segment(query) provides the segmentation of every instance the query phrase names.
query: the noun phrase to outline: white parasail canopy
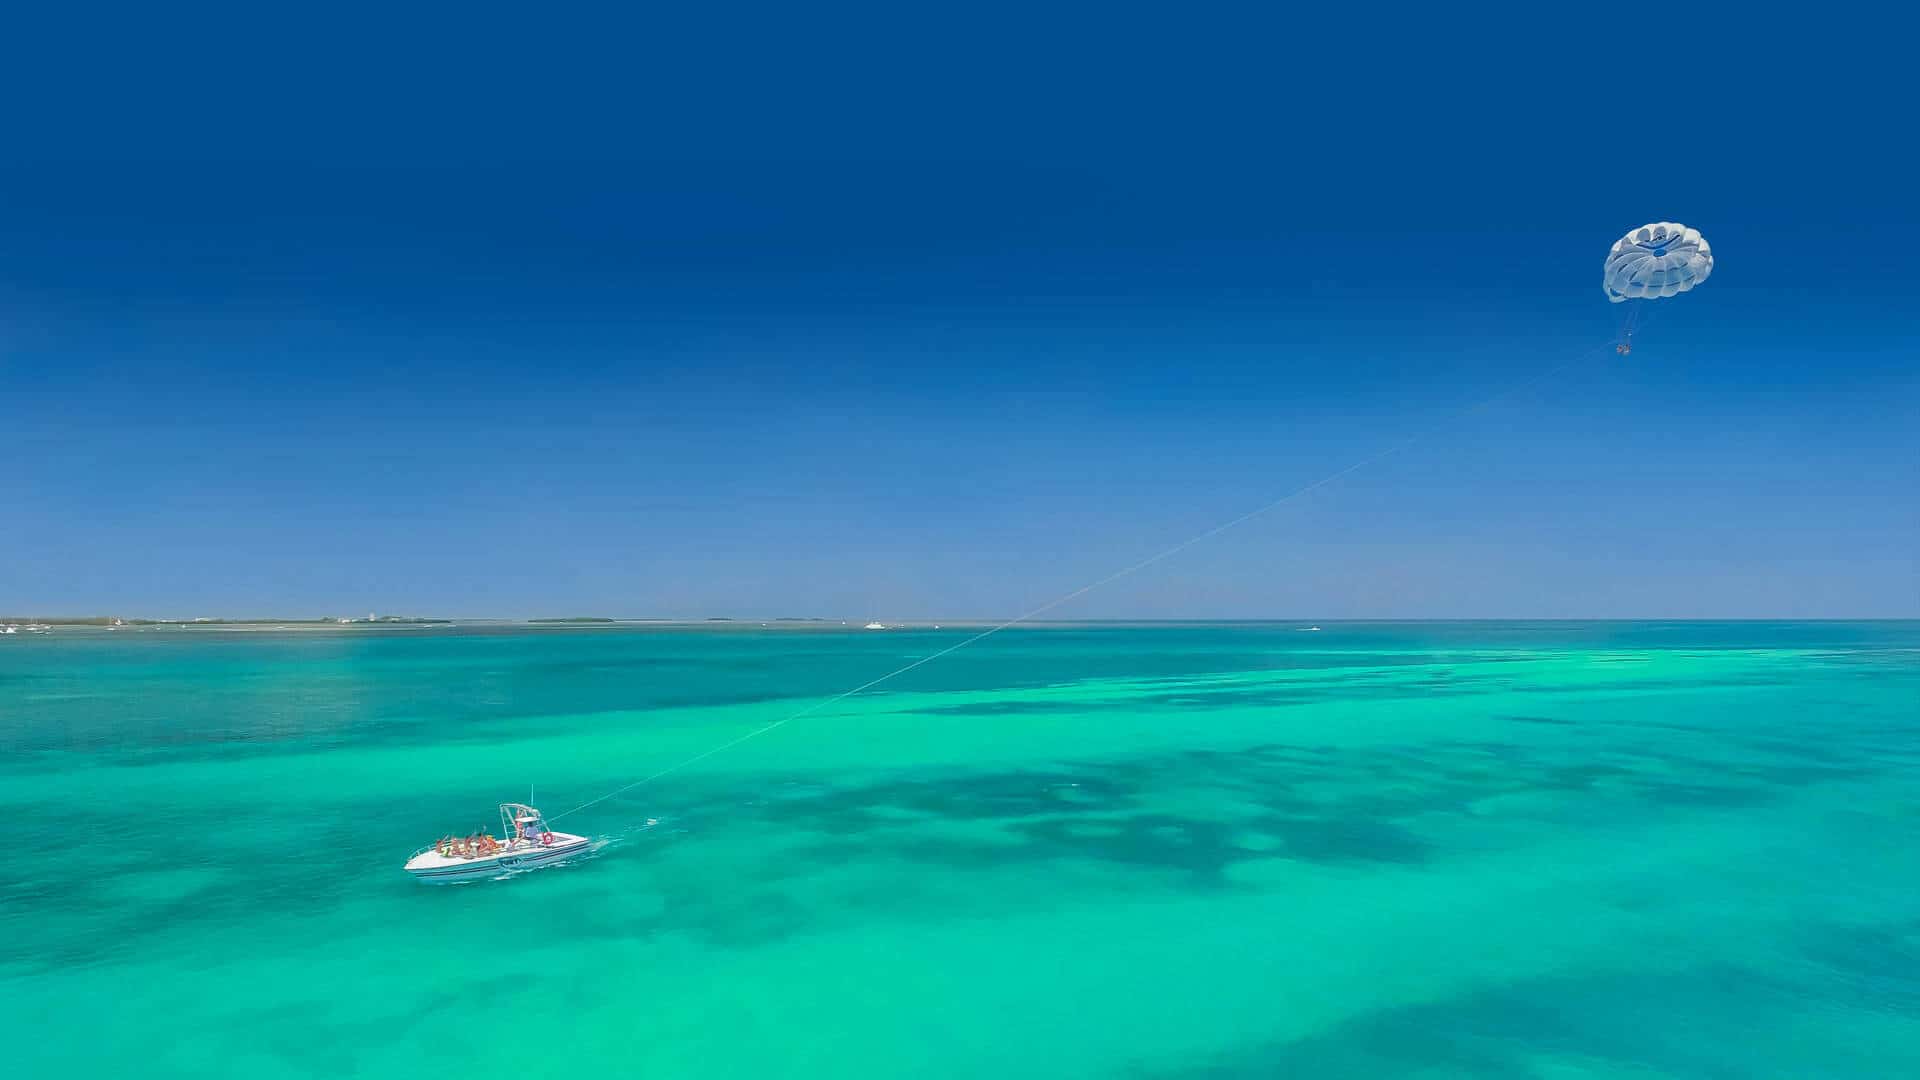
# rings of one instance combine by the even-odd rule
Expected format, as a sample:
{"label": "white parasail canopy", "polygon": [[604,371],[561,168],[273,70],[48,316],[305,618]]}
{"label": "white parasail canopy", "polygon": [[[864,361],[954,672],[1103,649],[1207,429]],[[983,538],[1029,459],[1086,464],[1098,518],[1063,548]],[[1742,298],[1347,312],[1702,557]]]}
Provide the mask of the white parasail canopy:
{"label": "white parasail canopy", "polygon": [[1610,301],[1618,303],[1631,299],[1651,299],[1669,297],[1688,291],[1707,279],[1714,267],[1710,245],[1698,231],[1680,223],[1654,222],[1634,229],[1613,244],[1605,263],[1603,285]]}

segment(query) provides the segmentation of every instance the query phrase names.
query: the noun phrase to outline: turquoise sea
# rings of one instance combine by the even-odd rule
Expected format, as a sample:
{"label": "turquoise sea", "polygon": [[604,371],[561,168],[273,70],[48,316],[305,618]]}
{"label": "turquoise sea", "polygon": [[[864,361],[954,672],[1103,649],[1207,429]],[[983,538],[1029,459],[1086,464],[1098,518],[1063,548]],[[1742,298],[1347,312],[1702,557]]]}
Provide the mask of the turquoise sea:
{"label": "turquoise sea", "polygon": [[408,880],[400,863],[434,836],[494,824],[494,803],[528,796],[554,814],[958,640],[963,631],[357,629],[349,632],[75,631],[0,639],[0,818],[11,836],[0,884],[0,1036],[11,1076],[916,1077],[1893,1077],[1920,1073],[1920,623],[1378,623],[1064,626],[1011,630],[561,822],[609,841],[591,858],[502,880],[431,888]]}

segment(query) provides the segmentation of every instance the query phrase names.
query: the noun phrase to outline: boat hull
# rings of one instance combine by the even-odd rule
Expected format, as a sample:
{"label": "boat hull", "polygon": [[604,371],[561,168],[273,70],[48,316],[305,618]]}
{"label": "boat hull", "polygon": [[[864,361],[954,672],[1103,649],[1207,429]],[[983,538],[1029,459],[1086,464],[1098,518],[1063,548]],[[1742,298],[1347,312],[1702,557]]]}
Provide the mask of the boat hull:
{"label": "boat hull", "polygon": [[498,877],[505,873],[555,864],[587,850],[591,843],[588,837],[554,832],[554,843],[513,849],[484,857],[469,859],[443,856],[432,850],[417,854],[406,863],[405,870],[417,881],[431,884],[460,882]]}

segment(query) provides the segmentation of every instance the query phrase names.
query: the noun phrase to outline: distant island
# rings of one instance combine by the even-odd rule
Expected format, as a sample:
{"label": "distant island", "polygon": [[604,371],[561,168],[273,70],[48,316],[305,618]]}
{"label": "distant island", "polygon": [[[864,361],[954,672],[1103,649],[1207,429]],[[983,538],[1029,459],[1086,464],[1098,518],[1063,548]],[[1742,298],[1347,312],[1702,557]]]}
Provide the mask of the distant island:
{"label": "distant island", "polygon": [[[0,615],[0,634],[43,633],[62,628],[78,631],[221,629],[321,633],[336,631],[347,633],[365,629],[463,629],[476,632],[495,632],[519,629],[684,630],[723,632],[746,632],[767,630],[820,631],[862,626],[862,621],[811,616],[747,617],[737,616],[619,617],[579,615],[524,618],[453,618],[370,614],[363,616],[298,617],[280,618],[228,617],[161,618],[100,615]],[[897,628],[925,627],[939,630],[941,623],[889,623]],[[965,621],[947,623],[949,627],[968,625]]]}
{"label": "distant island", "polygon": [[364,618],[333,617],[319,618],[241,618],[201,617],[185,619],[128,618],[109,616],[0,615],[0,624],[32,624],[52,626],[89,626],[100,627],[133,626],[183,626],[230,625],[335,626],[376,624],[385,625],[446,625],[455,622],[450,619],[407,616],[368,616]]}

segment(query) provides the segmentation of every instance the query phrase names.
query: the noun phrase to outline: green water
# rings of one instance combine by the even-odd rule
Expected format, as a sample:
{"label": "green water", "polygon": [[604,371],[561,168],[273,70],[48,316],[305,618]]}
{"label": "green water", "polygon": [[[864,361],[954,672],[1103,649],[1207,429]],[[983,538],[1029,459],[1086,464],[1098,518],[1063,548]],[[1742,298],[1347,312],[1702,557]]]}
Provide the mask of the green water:
{"label": "green water", "polygon": [[12,1076],[1268,1077],[1273,1076],[1717,1077],[1920,1076],[1920,623],[1828,624],[1483,624],[1058,628],[1011,631],[562,822],[611,841],[593,857],[497,882],[422,887],[399,870],[409,851],[440,834],[493,824],[493,803],[528,794],[555,813],[958,639],[953,632],[368,631],[359,633],[78,632],[0,640],[0,812],[11,836],[0,886],[0,1026]]}

